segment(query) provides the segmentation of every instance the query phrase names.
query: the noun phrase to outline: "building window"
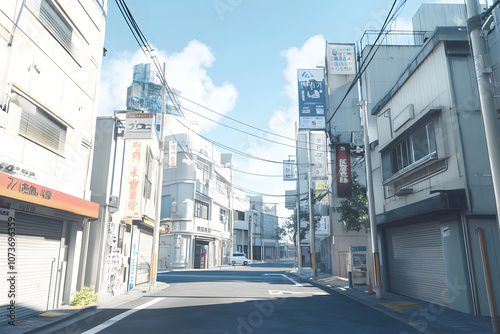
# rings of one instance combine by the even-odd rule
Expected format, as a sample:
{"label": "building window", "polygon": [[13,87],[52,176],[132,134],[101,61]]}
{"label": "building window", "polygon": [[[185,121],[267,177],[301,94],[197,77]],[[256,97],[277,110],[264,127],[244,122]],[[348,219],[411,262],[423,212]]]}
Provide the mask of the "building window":
{"label": "building window", "polygon": [[171,218],[171,206],[170,195],[163,195],[161,198],[161,218]]}
{"label": "building window", "polygon": [[224,224],[228,223],[227,222],[227,212],[226,210],[221,208],[220,211],[220,222]]}
{"label": "building window", "polygon": [[51,114],[21,95],[18,94],[18,98],[17,103],[22,110],[19,131],[19,135],[63,157],[66,140],[66,135],[67,127],[50,115]]}
{"label": "building window", "polygon": [[425,124],[418,127],[418,128],[397,144],[382,153],[382,160],[384,179],[384,181],[395,175],[401,174],[427,159],[437,157],[436,140],[435,138],[434,125],[431,121]]}
{"label": "building window", "polygon": [[69,20],[54,0],[27,0],[26,4],[27,8],[31,11],[58,42],[77,62],[79,62],[81,49],[83,46],[83,39],[77,31],[72,25]]}
{"label": "building window", "polygon": [[195,203],[195,217],[209,220],[209,205],[206,203],[196,200]]}
{"label": "building window", "polygon": [[236,210],[234,212],[234,220],[237,221],[245,221],[245,212]]}

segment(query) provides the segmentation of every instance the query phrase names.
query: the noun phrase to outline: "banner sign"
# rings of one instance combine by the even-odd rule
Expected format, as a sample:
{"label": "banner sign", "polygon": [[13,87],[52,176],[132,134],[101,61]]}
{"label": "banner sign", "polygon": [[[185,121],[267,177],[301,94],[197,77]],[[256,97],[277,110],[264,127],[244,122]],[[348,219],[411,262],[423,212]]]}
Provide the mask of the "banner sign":
{"label": "banner sign", "polygon": [[311,69],[307,70],[299,69],[298,73],[299,109],[299,130],[307,129],[322,130],[326,129],[326,93],[324,73],[324,69]]}
{"label": "banner sign", "polygon": [[131,218],[142,218],[142,209],[143,187],[145,172],[145,152],[146,145],[142,142],[138,140],[134,140],[129,146],[128,159],[129,163],[127,171],[128,173],[127,188],[126,197],[125,216]]}
{"label": "banner sign", "polygon": [[296,180],[296,164],[294,160],[284,160],[283,163],[283,181],[292,181]]}
{"label": "banner sign", "polygon": [[326,133],[317,131],[310,133],[310,149],[312,169],[312,179],[327,179],[327,163],[328,165],[327,156],[327,144]]}
{"label": "banner sign", "polygon": [[329,202],[328,195],[328,191],[326,182],[320,182],[316,181],[315,184],[315,196],[318,200],[317,199],[316,203],[323,204],[328,204]]}
{"label": "banner sign", "polygon": [[153,113],[131,113],[126,115],[124,137],[124,139],[153,139],[154,135],[155,119]]}
{"label": "banner sign", "polygon": [[347,197],[351,196],[351,173],[350,150],[350,144],[338,144],[336,147],[336,162],[337,192],[338,197]]}
{"label": "banner sign", "polygon": [[351,75],[356,74],[355,52],[355,48],[354,44],[327,44],[327,51],[328,73],[334,75]]}
{"label": "banner sign", "polygon": [[177,142],[171,141],[169,142],[168,155],[168,167],[171,168],[176,168],[177,166]]}
{"label": "banner sign", "polygon": [[330,234],[330,217],[328,216],[322,216],[320,221],[317,223],[316,228],[316,236],[329,236]]}

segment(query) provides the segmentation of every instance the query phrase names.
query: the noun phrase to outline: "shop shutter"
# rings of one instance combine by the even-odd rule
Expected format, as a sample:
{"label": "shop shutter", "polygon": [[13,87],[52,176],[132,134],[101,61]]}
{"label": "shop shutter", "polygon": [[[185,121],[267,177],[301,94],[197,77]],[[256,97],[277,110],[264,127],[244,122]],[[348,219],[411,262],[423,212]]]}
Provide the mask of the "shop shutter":
{"label": "shop shutter", "polygon": [[[15,299],[16,308],[15,312],[17,320],[38,312],[45,311],[54,307],[54,297],[56,293],[56,286],[57,266],[59,262],[59,254],[63,222],[58,220],[20,213],[16,213],[15,260],[15,267],[13,271],[16,278]],[[7,255],[8,238],[7,229],[7,222],[2,222],[3,227],[0,232],[0,253]],[[0,305],[8,305],[10,301],[6,290],[0,296]],[[10,276],[8,270],[1,270],[0,275],[0,280],[5,283]],[[7,261],[3,260],[2,268],[7,268]]]}
{"label": "shop shutter", "polygon": [[137,279],[136,284],[139,284],[149,282],[150,267],[153,236],[152,237],[152,232],[142,229],[140,231],[139,249],[138,260],[137,273],[136,275]]}
{"label": "shop shutter", "polygon": [[444,306],[449,306],[448,290],[443,250],[439,222],[426,222],[421,223],[388,228],[386,234],[387,238],[390,291],[403,295]]}

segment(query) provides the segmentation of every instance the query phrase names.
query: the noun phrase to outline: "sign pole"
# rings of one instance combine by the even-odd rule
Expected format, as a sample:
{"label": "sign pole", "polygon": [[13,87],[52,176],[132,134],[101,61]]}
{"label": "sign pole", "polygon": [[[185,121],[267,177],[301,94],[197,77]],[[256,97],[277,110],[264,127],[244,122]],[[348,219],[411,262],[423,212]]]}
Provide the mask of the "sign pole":
{"label": "sign pole", "polygon": [[[156,211],[153,235],[152,249],[150,271],[149,290],[154,290],[156,287],[156,281],[158,260],[159,242],[159,234],[161,214],[162,185],[163,179],[163,174],[164,146],[164,131],[165,109],[165,86],[163,82],[162,87],[162,97],[161,116],[160,129],[159,152],[158,166],[157,185]],[[163,78],[165,78],[165,63],[163,63]]]}

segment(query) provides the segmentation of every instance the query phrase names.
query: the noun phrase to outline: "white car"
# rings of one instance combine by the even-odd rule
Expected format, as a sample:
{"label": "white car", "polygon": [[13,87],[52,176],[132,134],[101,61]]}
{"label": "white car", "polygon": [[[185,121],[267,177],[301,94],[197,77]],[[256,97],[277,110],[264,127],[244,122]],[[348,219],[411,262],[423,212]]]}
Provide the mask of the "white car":
{"label": "white car", "polygon": [[245,254],[243,253],[233,253],[232,260],[232,265],[238,264],[247,265],[249,260],[247,259]]}

